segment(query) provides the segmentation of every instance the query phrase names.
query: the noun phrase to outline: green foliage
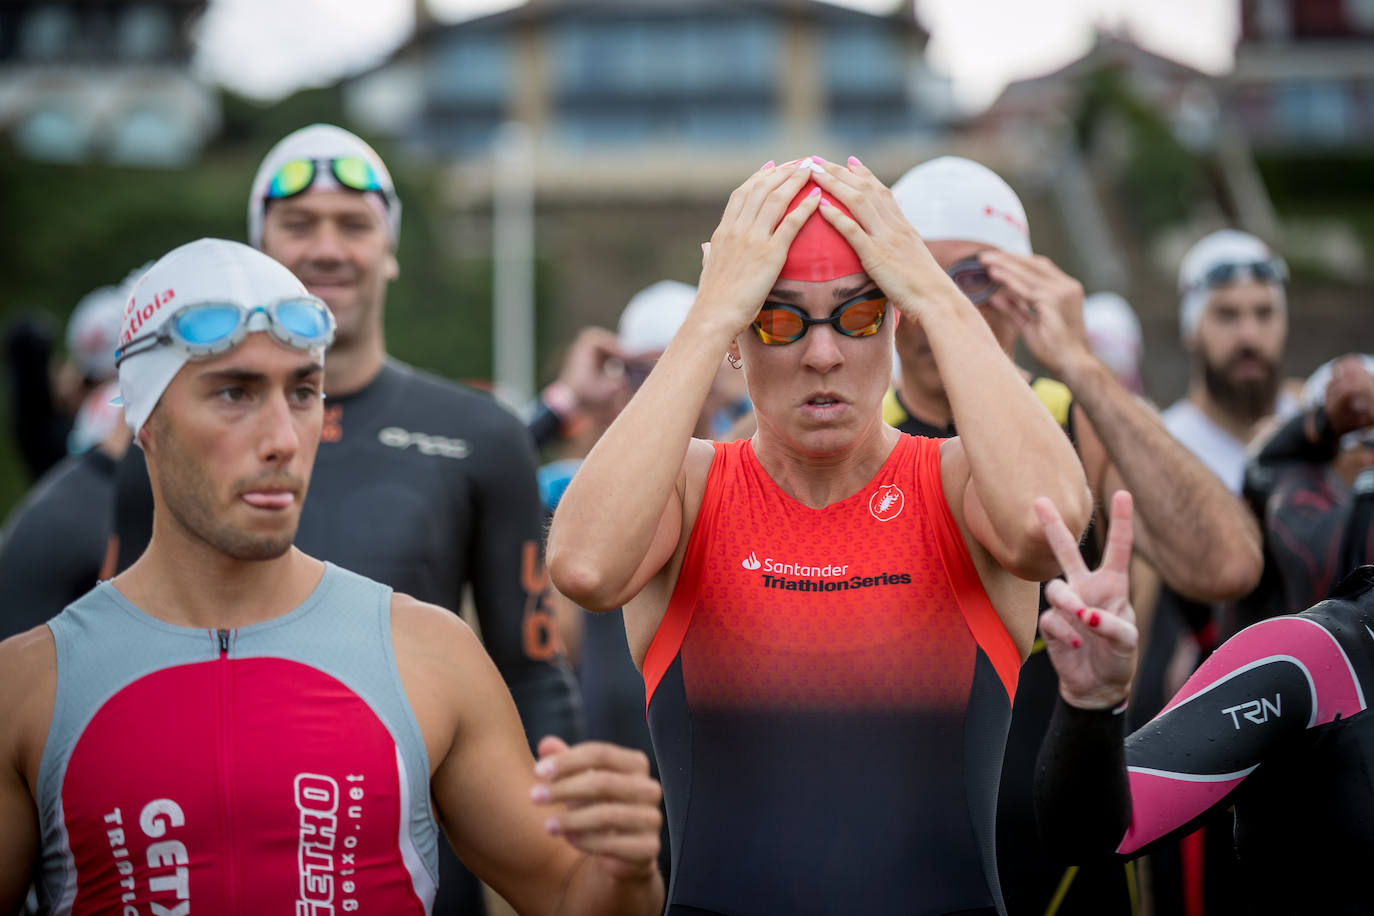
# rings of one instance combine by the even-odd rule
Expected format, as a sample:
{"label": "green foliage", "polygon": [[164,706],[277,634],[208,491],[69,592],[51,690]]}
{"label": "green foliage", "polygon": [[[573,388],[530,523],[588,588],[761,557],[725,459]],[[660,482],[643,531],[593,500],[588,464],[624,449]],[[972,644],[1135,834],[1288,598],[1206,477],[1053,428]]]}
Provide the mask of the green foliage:
{"label": "green foliage", "polygon": [[1374,251],[1374,155],[1366,150],[1342,152],[1267,152],[1256,155],[1256,163],[1276,209],[1289,218],[1328,220],[1337,221],[1350,227],[1360,239],[1367,251]]}
{"label": "green foliage", "polygon": [[1126,210],[1135,230],[1148,238],[1166,227],[1187,221],[1196,200],[1212,192],[1203,165],[1180,145],[1169,126],[1155,109],[1135,95],[1126,84],[1121,67],[1111,66],[1096,71],[1087,78],[1080,108],[1074,120],[1079,148],[1087,150],[1101,121],[1112,116],[1129,130],[1129,157],[1120,189],[1127,203]]}

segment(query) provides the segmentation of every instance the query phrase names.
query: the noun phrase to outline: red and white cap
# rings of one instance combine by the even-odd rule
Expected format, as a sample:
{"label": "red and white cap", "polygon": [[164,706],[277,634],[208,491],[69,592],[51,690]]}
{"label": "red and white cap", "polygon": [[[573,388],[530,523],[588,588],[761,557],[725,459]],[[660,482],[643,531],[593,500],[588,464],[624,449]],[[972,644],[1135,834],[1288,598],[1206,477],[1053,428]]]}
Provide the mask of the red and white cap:
{"label": "red and white cap", "polygon": [[[207,302],[232,302],[247,306],[264,305],[295,296],[309,296],[307,289],[287,268],[266,255],[242,243],[219,239],[205,238],[177,247],[153,264],[136,283],[125,306],[119,337],[119,347],[124,348],[134,339],[156,331],[182,306]],[[186,362],[186,356],[175,347],[159,346],[132,355],[119,365],[119,386],[126,423],[136,437],[163,393]]]}
{"label": "red and white cap", "polygon": [[944,156],[923,163],[911,169],[892,186],[892,192],[904,214],[925,241],[966,241],[984,244],[1013,254],[1030,255],[1032,250],[1025,208],[1009,184],[986,166],[962,157]]}

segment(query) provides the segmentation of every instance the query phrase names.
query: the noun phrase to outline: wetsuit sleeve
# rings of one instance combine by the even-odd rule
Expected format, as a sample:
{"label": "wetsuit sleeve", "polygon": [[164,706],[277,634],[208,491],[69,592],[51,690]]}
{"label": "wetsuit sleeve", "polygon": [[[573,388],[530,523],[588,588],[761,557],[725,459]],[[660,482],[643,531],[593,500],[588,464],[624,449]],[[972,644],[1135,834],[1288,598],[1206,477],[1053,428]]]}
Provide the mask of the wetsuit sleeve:
{"label": "wetsuit sleeve", "polygon": [[[1307,437],[1306,428],[1309,412],[1302,412],[1293,416],[1273,433],[1253,460],[1261,466],[1269,466],[1290,461],[1324,464],[1334,459],[1339,449],[1339,438],[1328,433],[1319,442],[1313,443]],[[1329,426],[1318,423],[1318,428],[1329,430]]]}
{"label": "wetsuit sleeve", "polygon": [[557,630],[549,596],[550,585],[542,554],[542,507],[538,493],[533,452],[526,430],[513,418],[490,431],[490,450],[478,472],[481,478],[475,488],[476,520],[470,542],[473,597],[484,644],[511,691],[532,747],[543,735],[554,734],[572,743],[584,736],[580,700]]}
{"label": "wetsuit sleeve", "polygon": [[1036,810],[1044,839],[1059,853],[1081,860],[1112,854],[1138,856],[1152,844],[1190,829],[1208,811],[1222,804],[1268,758],[1302,732],[1364,709],[1363,692],[1349,659],[1333,633],[1312,616],[1275,617],[1244,630],[1213,653],[1158,716],[1120,744],[1120,738],[1091,714],[1069,715],[1058,710],[1037,765]]}
{"label": "wetsuit sleeve", "polygon": [[526,428],[536,448],[541,449],[560,438],[563,422],[562,418],[540,397],[536,397],[527,412],[528,416]]}
{"label": "wetsuit sleeve", "polygon": [[66,442],[73,419],[56,409],[49,372],[53,349],[53,339],[49,316],[41,313],[19,317],[6,328],[5,351],[9,368],[10,394],[9,402],[13,436],[21,456],[32,479],[36,480],[67,455]]}
{"label": "wetsuit sleeve", "polygon": [[141,556],[151,540],[154,512],[153,498],[144,454],[140,447],[132,444],[127,450],[116,471],[113,536],[117,553],[115,572],[122,572]]}
{"label": "wetsuit sleeve", "polygon": [[1282,585],[1285,608],[1307,607],[1326,597],[1335,583],[1360,562],[1368,562],[1361,550],[1350,550],[1357,525],[1351,526],[1356,502],[1329,467],[1338,450],[1338,438],[1327,434],[1321,442],[1311,443],[1304,430],[1308,414],[1299,414],[1278,429],[1247,468],[1245,492],[1263,523],[1268,558]]}

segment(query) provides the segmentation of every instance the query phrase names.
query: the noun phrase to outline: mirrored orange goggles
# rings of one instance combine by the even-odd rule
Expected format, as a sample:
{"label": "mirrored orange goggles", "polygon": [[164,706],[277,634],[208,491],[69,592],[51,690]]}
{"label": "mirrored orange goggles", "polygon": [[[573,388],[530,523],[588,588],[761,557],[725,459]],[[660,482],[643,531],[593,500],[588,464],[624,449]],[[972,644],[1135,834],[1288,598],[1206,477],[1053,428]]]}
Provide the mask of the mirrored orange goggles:
{"label": "mirrored orange goggles", "polygon": [[812,326],[828,324],[838,333],[848,337],[866,337],[875,334],[882,325],[889,300],[881,290],[874,289],[861,294],[839,305],[826,318],[812,318],[795,305],[767,301],[751,326],[764,345],[783,345],[802,339]]}

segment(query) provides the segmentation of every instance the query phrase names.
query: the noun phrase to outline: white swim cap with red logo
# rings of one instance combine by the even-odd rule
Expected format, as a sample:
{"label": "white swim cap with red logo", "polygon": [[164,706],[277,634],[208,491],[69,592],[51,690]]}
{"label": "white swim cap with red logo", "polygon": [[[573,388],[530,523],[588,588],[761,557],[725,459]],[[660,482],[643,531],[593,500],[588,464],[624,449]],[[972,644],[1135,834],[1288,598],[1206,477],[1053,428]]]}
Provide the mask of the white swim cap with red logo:
{"label": "white swim cap with red logo", "polygon": [[[242,243],[207,237],[181,246],[164,255],[137,281],[125,308],[119,336],[119,348],[127,347],[131,341],[157,331],[171,315],[184,306],[212,302],[230,302],[248,307],[267,305],[286,298],[310,295],[305,287],[286,267],[264,254]],[[131,355],[119,364],[119,387],[126,423],[136,437],[165,390],[188,359],[176,347],[161,345]]]}
{"label": "white swim cap with red logo", "polygon": [[1032,254],[1027,217],[1019,197],[1001,177],[983,165],[961,157],[945,156],[925,162],[911,169],[892,186],[892,192],[907,219],[926,241],[964,241],[985,244],[1004,251],[1024,255]]}

